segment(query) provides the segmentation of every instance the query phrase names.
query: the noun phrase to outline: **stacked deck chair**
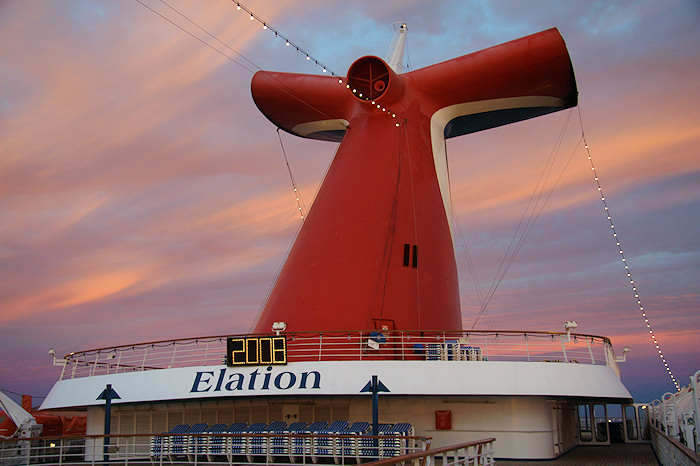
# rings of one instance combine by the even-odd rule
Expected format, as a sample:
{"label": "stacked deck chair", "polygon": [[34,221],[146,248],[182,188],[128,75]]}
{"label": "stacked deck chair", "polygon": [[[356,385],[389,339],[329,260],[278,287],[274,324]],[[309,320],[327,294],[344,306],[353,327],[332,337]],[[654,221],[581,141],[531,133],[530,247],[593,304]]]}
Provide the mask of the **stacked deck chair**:
{"label": "stacked deck chair", "polygon": [[[150,440],[150,456],[153,461],[159,461],[161,456],[165,455],[167,456],[169,452],[169,446],[170,442],[169,436],[152,436]],[[184,433],[190,426],[186,424],[180,424],[175,426],[170,431],[166,432],[169,434]]]}
{"label": "stacked deck chair", "polygon": [[427,343],[426,358],[428,360],[439,360],[443,359],[443,346],[438,343],[432,343],[428,344]]}
{"label": "stacked deck chair", "polygon": [[300,422],[294,422],[283,429],[270,432],[272,433],[281,435],[271,437],[269,441],[268,460],[272,462],[275,457],[284,456],[291,456],[291,452],[292,440],[289,434],[303,432],[307,427],[307,423],[299,421]]}
{"label": "stacked deck chair", "polygon": [[460,349],[460,344],[458,340],[446,340],[444,345],[445,359],[450,360],[461,360]]}
{"label": "stacked deck chair", "polygon": [[390,457],[403,455],[413,452],[415,447],[413,440],[406,438],[414,435],[414,431],[413,426],[409,423],[397,423],[390,429],[382,434],[388,437],[380,439],[380,455],[383,457]]}
{"label": "stacked deck chair", "polygon": [[[270,436],[252,436],[247,438],[247,458],[249,463],[252,463],[255,456],[264,456],[269,459],[270,442],[271,438]],[[280,421],[275,421],[266,426],[263,423],[263,428],[258,431],[262,434],[268,434],[286,429],[287,425],[286,422]]]}
{"label": "stacked deck chair", "polygon": [[[375,459],[379,457],[380,448],[379,447],[381,440],[373,438],[373,430],[371,426],[368,426],[364,436],[360,438],[356,439],[358,446],[356,450],[356,458],[359,463],[361,458],[371,458]],[[393,424],[379,424],[377,430],[379,436],[383,436],[393,428]]]}
{"label": "stacked deck chair", "polygon": [[199,435],[190,435],[193,434],[203,434],[210,427],[205,423],[199,423],[192,426],[187,432],[188,433],[185,452],[188,459],[188,461],[194,461],[194,455],[196,455],[197,447],[199,446],[202,454],[205,454],[206,444],[206,439]]}
{"label": "stacked deck chair", "polygon": [[[208,459],[210,462],[215,461],[217,457],[224,455],[227,457],[228,461],[232,461],[232,454],[231,452],[234,441],[240,443],[241,438],[221,435],[219,436],[214,434],[208,438]],[[244,422],[236,422],[229,425],[222,433],[229,434],[234,434],[241,433],[246,428],[247,424]]]}
{"label": "stacked deck chair", "polygon": [[305,434],[304,436],[296,436],[290,438],[290,445],[289,454],[290,462],[294,463],[297,459],[301,459],[303,463],[307,463],[306,458],[311,457],[311,447],[312,443],[309,435],[328,428],[328,423],[324,421],[318,421],[312,423],[307,427],[294,432],[290,430],[290,433]]}
{"label": "stacked deck chair", "polygon": [[[188,440],[187,453],[188,461],[195,462],[195,456],[199,455],[202,456],[208,454],[208,446],[209,434],[224,432],[228,424],[214,424],[201,432],[208,435],[202,435],[190,436]],[[197,433],[195,432],[188,432],[189,433]]]}
{"label": "stacked deck chair", "polygon": [[[358,439],[355,437],[336,438],[336,448],[333,458],[337,464],[341,457],[346,457],[351,456],[356,457],[358,453],[359,443]],[[353,422],[351,426],[344,429],[337,433],[339,435],[361,435],[367,432],[369,428],[369,422],[363,421],[358,422]]]}
{"label": "stacked deck chair", "polygon": [[[189,442],[191,437],[188,435],[174,435],[169,437],[168,454],[171,462],[173,462],[180,457],[185,456],[188,451]],[[208,426],[206,423],[199,423],[191,426],[184,432],[184,434],[199,433],[203,432]]]}
{"label": "stacked deck chair", "polygon": [[[232,437],[231,439],[234,443],[232,449],[232,453],[235,457],[237,455],[248,457],[251,447],[258,445],[257,441],[261,437],[251,437],[250,434],[260,433],[265,429],[267,425],[266,423],[259,422],[257,423],[252,423],[241,432],[242,436]],[[251,446],[251,439],[257,440]],[[249,459],[248,462],[252,462]]]}
{"label": "stacked deck chair", "polygon": [[[242,456],[246,454],[247,437],[245,435],[252,426],[254,430],[259,430],[262,428],[260,423],[252,424],[237,431],[233,432],[228,430],[225,432],[232,434],[240,434],[234,436],[228,437],[226,448],[226,453],[230,462],[233,456]],[[263,427],[266,424],[262,424]]]}
{"label": "stacked deck chair", "polygon": [[348,427],[348,421],[333,421],[327,429],[318,430],[315,434],[312,444],[312,459],[314,463],[318,462],[319,458],[327,458],[335,456],[336,440],[335,436]]}

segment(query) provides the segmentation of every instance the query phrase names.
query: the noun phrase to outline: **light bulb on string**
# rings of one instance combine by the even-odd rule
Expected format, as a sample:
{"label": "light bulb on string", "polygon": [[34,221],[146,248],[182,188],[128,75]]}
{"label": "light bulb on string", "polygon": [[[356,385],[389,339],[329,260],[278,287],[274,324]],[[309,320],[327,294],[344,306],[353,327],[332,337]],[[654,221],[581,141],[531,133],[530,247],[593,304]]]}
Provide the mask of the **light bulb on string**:
{"label": "light bulb on string", "polygon": [[[677,390],[681,389],[675,377],[669,367],[651,326],[638,293],[634,280],[632,279],[628,264],[623,252],[619,239],[616,243],[619,250],[625,270],[638,305],[639,311],[642,316],[651,338],[666,369]],[[581,134],[586,151],[587,159],[589,160],[596,184],[599,191],[606,215],[610,223],[610,227],[614,238],[617,239],[618,235],[607,205],[606,200],[602,193],[602,187],[600,186],[599,179],[592,158],[583,130],[583,125],[581,120]]]}

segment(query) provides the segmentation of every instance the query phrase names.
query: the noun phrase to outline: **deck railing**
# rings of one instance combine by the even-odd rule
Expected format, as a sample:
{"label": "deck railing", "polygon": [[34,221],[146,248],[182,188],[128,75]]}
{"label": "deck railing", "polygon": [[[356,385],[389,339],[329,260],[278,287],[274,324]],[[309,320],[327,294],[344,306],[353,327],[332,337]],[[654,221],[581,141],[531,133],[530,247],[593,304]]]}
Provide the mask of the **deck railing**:
{"label": "deck railing", "polygon": [[376,437],[365,435],[261,434],[200,433],[196,434],[142,434],[105,436],[101,435],[46,437],[19,439],[0,439],[0,465],[48,465],[79,464],[99,465],[108,464],[159,465],[182,464],[206,465],[223,464],[231,465],[238,464],[291,465],[319,463],[324,464],[353,464],[424,451],[430,446],[430,437],[381,435]]}
{"label": "deck railing", "polygon": [[[416,331],[361,331],[309,333],[282,333],[286,340],[287,362],[310,361],[365,360],[427,360],[460,362],[471,361],[515,361],[576,363],[612,366],[617,369],[610,340],[600,336],[557,332],[507,331],[464,331],[460,332]],[[95,349],[70,353],[55,363],[64,365],[60,379],[67,379],[97,375],[182,367],[217,365],[225,364],[226,339],[235,335],[213,336],[148,342]]]}
{"label": "deck railing", "polygon": [[406,465],[423,466],[440,464],[443,466],[486,466],[495,464],[494,455],[494,446],[495,438],[488,438],[486,439],[416,452],[396,457],[382,459],[364,464],[367,466],[377,466]]}

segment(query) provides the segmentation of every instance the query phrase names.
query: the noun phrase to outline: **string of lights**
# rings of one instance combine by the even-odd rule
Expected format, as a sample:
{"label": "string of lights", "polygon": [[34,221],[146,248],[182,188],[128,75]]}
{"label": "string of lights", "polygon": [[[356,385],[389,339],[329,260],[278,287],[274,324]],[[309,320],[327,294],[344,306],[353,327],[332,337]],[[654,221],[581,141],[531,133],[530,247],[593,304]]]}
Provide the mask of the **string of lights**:
{"label": "string of lights", "polygon": [[[262,68],[248,58],[212,34],[207,30],[196,22],[169,4],[165,0],[161,0],[161,2],[174,12],[211,38],[219,44],[227,49],[247,62],[255,68],[259,70]],[[249,68],[234,60],[238,64],[247,70],[253,72]],[[214,50],[219,51],[215,47]]]}
{"label": "string of lights", "polygon": [[599,179],[584,132],[580,109],[579,107],[579,117],[581,128],[581,136],[583,140],[587,158],[590,164],[592,173],[604,208],[605,214],[610,225],[610,230],[616,243],[617,248],[637,304],[645,325],[650,335],[651,339],[666,370],[677,390],[680,390],[680,386],[671,370],[659,344],[641,300],[637,287],[633,279],[627,259],[624,254],[621,241],[616,230],[614,222],[602,188]]}
{"label": "string of lights", "polygon": [[279,128],[278,127],[277,133],[280,144],[284,158],[285,163],[289,174],[293,190],[297,204],[300,217],[301,221],[304,222],[304,214],[303,207],[301,199],[301,194],[296,183],[294,178],[292,172],[282,140]]}
{"label": "string of lights", "polygon": [[[170,23],[208,47],[250,72],[254,74],[255,70],[263,69],[253,61],[224,42],[196,22],[164,0],[160,2],[172,11],[205,34],[232,54],[236,55],[247,62],[249,66],[236,59],[228,53],[221,50],[213,44],[201,38],[146,4],[141,0],[135,0],[141,5]],[[347,89],[351,88],[350,84],[296,43],[283,34],[241,3],[234,0],[237,11],[242,11],[249,15],[251,21],[256,21],[261,24],[263,30],[268,30],[284,41],[286,47],[290,47],[305,56],[307,61],[311,61],[317,66],[321,68],[323,73],[328,73],[338,80],[338,84],[344,84]],[[291,181],[301,220],[304,221],[304,209],[302,204],[300,191],[296,185],[282,144],[283,153]],[[374,101],[370,101],[372,105],[391,115],[391,117],[396,119],[395,126],[400,127],[400,121],[396,118],[396,114],[378,104]],[[298,97],[292,94],[285,88],[279,87],[286,93],[296,99],[302,101]],[[365,101],[370,102],[367,98],[362,99],[362,95],[360,92],[358,97]],[[354,94],[358,94],[357,89],[351,89]]]}
{"label": "string of lights", "polygon": [[[242,11],[248,14],[251,21],[257,21],[261,26],[263,30],[268,30],[276,35],[274,36],[284,41],[286,47],[290,47],[306,57],[306,61],[312,61],[317,66],[322,69],[322,73],[328,73],[332,76],[339,78],[337,74],[305,50],[299,45],[287,37],[283,35],[280,31],[273,27],[240,2],[234,1],[237,11]],[[342,77],[340,82],[342,83]]]}
{"label": "string of lights", "polygon": [[250,21],[256,21],[261,25],[262,29],[274,33],[275,37],[283,41],[286,47],[290,47],[303,56],[305,56],[306,60],[312,62],[324,72],[338,79],[338,83],[343,85],[362,100],[372,105],[386,113],[396,120],[394,126],[399,127],[401,123],[401,118],[397,117],[396,113],[376,102],[365,97],[354,88],[344,79],[299,45],[283,34],[277,29],[271,26],[270,24],[240,2],[232,0],[236,5],[236,10],[248,14]]}
{"label": "string of lights", "polygon": [[[250,68],[233,57],[218,49],[196,35],[184,28],[154,9],[147,5],[141,0],[135,0],[141,5],[152,12],[192,37],[204,45],[210,48],[216,52],[250,72],[255,73]],[[182,16],[182,14],[164,1],[161,2],[166,5],[171,9],[175,11]],[[191,22],[211,36],[214,37],[205,30],[195,23],[187,18]],[[229,50],[231,50],[239,56],[243,56],[230,47],[226,46]],[[220,40],[215,38],[217,41],[221,42]],[[246,59],[247,61],[251,61]]]}

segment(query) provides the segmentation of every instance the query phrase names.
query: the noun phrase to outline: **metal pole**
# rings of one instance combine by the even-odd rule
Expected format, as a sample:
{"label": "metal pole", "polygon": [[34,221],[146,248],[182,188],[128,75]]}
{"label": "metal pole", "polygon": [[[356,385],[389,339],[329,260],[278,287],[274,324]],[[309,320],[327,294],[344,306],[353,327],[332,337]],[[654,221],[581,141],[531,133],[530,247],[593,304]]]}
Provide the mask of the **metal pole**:
{"label": "metal pole", "polygon": [[105,414],[104,433],[103,452],[104,460],[109,463],[109,437],[111,429],[111,396],[112,388],[111,384],[107,384],[106,387]]}
{"label": "metal pole", "polygon": [[699,431],[700,427],[700,408],[698,400],[699,400],[700,394],[698,391],[700,388],[700,384],[698,383],[700,379],[700,370],[698,370],[690,377],[691,383],[690,385],[693,398],[693,405],[694,433],[694,438],[695,446],[694,451],[698,452],[700,449],[700,435]]}
{"label": "metal pole", "polygon": [[372,434],[375,438],[373,440],[373,445],[375,448],[374,452],[374,456],[378,456],[378,438],[376,438],[378,435],[378,376],[373,374],[372,379],[372,413],[373,425]]}

